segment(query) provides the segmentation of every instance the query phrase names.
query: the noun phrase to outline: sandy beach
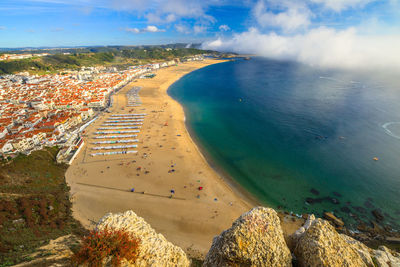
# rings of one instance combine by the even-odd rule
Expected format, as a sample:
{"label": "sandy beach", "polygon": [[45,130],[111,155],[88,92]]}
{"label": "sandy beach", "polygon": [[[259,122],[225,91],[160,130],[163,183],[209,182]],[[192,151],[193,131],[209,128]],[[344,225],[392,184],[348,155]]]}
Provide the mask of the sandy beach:
{"label": "sandy beach", "polygon": [[[158,232],[193,256],[206,254],[211,245],[213,237],[231,226],[232,222],[243,213],[251,209],[253,205],[232,189],[209,165],[197,148],[186,129],[184,112],[181,105],[168,96],[167,91],[168,87],[184,75],[192,71],[221,61],[207,60],[199,62],[192,62],[158,70],[155,77],[151,79],[140,79],[127,85],[114,96],[114,103],[110,113],[105,113],[87,129],[84,139],[85,145],[66,173],[66,179],[71,188],[74,215],[85,227],[89,228],[108,212],[121,212],[132,210],[142,217]],[[138,136],[138,154],[133,154],[91,157],[94,131],[112,114],[125,114],[130,111],[134,113],[148,113]],[[143,105],[133,108],[126,108],[127,100],[126,93],[134,86],[141,86],[140,97]],[[136,192],[129,192],[133,187]],[[286,230],[292,228],[286,225]]]}

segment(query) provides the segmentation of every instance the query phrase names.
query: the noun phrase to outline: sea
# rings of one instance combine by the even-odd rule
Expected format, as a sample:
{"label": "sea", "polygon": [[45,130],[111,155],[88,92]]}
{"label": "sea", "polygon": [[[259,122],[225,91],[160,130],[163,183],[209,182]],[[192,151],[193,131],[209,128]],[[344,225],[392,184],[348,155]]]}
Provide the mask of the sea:
{"label": "sea", "polygon": [[168,93],[184,107],[187,127],[195,141],[215,168],[264,205],[299,215],[312,213],[322,217],[324,212],[331,212],[343,219],[347,226],[354,229],[361,222],[369,223],[374,217],[372,210],[384,216],[383,223],[399,231],[400,207],[400,75],[388,72],[364,72],[351,70],[323,69],[294,62],[272,60],[254,56],[249,60],[239,59],[209,66],[195,71],[183,77],[169,88]]}

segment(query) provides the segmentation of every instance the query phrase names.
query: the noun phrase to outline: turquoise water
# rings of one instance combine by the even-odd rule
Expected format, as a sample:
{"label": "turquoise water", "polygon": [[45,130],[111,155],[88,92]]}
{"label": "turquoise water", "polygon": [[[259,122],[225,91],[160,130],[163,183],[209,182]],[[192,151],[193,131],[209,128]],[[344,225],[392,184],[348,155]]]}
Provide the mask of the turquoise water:
{"label": "turquoise water", "polygon": [[[359,73],[346,71],[315,69],[298,63],[275,61],[259,58],[254,58],[248,61],[240,60],[213,65],[190,73],[170,87],[169,94],[184,106],[188,126],[199,144],[207,153],[211,161],[260,201],[272,207],[297,213],[314,213],[321,216],[324,211],[332,211],[350,226],[360,221],[372,220],[371,210],[378,209],[385,215],[384,223],[389,224],[400,231],[400,226],[396,224],[400,217],[400,78],[386,74]],[[374,156],[380,160],[374,161]]]}

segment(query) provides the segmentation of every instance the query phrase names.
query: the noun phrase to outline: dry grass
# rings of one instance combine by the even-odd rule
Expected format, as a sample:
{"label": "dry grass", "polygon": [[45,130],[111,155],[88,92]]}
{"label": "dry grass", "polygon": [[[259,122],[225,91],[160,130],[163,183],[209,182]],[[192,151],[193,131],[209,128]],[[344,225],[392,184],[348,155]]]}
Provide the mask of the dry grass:
{"label": "dry grass", "polygon": [[78,264],[86,264],[90,267],[102,266],[102,263],[106,260],[110,260],[112,266],[120,266],[123,259],[131,263],[135,262],[138,256],[139,246],[140,240],[135,237],[130,233],[123,230],[111,230],[106,228],[106,229],[99,231],[92,230],[89,234],[83,238],[80,250],[76,252],[73,258],[73,262]]}
{"label": "dry grass", "polygon": [[29,254],[39,247],[45,244],[50,240],[67,234],[74,233],[82,234],[84,231],[80,224],[73,219],[71,215],[71,204],[69,200],[69,189],[66,184],[64,174],[68,166],[55,163],[55,157],[59,148],[53,147],[39,151],[35,151],[30,156],[20,155],[10,162],[6,162],[0,163],[0,266],[7,266],[16,264],[22,261],[31,260],[25,256]]}

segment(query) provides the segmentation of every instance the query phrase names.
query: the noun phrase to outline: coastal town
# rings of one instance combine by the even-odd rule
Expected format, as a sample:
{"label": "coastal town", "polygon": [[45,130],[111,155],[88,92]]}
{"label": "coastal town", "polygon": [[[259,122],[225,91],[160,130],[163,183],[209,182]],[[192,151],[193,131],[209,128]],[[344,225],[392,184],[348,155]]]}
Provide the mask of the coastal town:
{"label": "coastal town", "polygon": [[[28,54],[23,53],[25,54],[4,54],[0,55],[0,61],[11,60],[15,60],[26,59],[34,57],[42,57],[50,55],[47,53]],[[68,53],[62,53],[65,54],[70,54]]]}
{"label": "coastal town", "polygon": [[245,267],[400,267],[400,13],[400,0],[253,0],[247,1],[197,0],[0,0],[0,267],[53,266],[120,267]]}
{"label": "coastal town", "polygon": [[153,77],[153,73],[159,69],[178,64],[185,61],[204,60],[203,54],[184,58],[136,66],[131,66],[124,70],[118,70],[114,67],[83,67],[79,70],[65,70],[57,74],[31,75],[27,72],[0,76],[0,157],[11,159],[19,153],[28,154],[35,150],[41,149],[46,146],[54,146],[65,147],[60,152],[58,159],[63,162],[69,163],[82,143],[80,136],[84,129],[112,104],[110,96],[135,79]]}

